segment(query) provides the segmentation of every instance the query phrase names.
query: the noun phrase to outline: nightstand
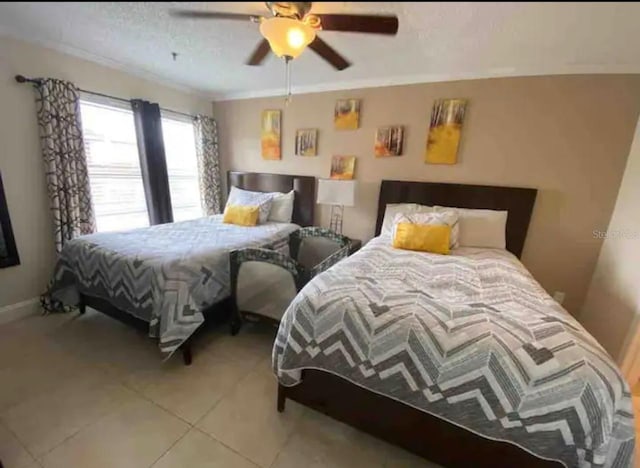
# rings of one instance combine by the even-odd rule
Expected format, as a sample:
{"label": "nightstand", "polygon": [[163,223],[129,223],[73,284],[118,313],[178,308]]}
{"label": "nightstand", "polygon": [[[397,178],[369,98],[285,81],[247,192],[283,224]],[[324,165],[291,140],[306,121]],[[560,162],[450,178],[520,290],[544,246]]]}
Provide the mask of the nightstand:
{"label": "nightstand", "polygon": [[352,255],[358,251],[362,246],[362,241],[358,239],[350,239],[349,255]]}

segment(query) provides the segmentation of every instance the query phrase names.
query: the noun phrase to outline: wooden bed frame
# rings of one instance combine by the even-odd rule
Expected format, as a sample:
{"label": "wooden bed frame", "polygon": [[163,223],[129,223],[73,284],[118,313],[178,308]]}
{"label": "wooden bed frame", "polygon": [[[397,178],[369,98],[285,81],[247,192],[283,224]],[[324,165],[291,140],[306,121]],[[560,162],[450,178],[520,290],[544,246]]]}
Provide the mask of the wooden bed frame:
{"label": "wooden bed frame", "polygon": [[[312,226],[314,221],[315,195],[315,178],[308,176],[289,175],[232,171],[227,172],[227,187],[229,191],[232,186],[247,190],[266,192],[281,192],[286,193],[295,189],[294,207],[292,217],[292,222],[301,226]],[[147,322],[121,310],[105,299],[84,294],[81,293],[79,307],[81,315],[85,313],[86,307],[90,307],[137,329],[143,331],[147,331],[149,326]],[[232,302],[230,298],[226,298],[203,311],[206,324],[215,324],[228,321],[232,310]],[[180,347],[185,365],[190,365],[192,361],[191,343],[197,331]],[[198,331],[206,327],[202,326]]]}
{"label": "wooden bed frame", "polygon": [[[437,417],[385,396],[375,393],[328,372],[312,369],[302,370],[302,382],[290,388],[278,384],[277,411],[284,411],[286,399],[290,399],[328,415],[336,419],[408,450],[429,460],[447,467],[558,467],[562,464],[540,459],[513,444],[490,440]],[[438,183],[395,181],[383,180],[381,186],[379,199],[376,235],[380,233],[386,205],[390,203],[413,203],[466,208],[508,210],[506,241],[508,250],[519,257],[522,252],[531,215],[537,193],[535,189]]]}

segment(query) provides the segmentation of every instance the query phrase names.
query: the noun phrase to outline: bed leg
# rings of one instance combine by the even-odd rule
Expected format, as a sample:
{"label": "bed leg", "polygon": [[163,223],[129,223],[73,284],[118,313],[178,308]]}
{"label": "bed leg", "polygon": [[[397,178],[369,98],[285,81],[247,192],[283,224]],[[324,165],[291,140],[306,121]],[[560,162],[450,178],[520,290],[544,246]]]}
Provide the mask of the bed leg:
{"label": "bed leg", "polygon": [[277,399],[277,411],[281,413],[284,412],[286,399],[286,388],[280,384],[278,384]]}
{"label": "bed leg", "polygon": [[234,304],[231,316],[230,325],[230,332],[232,336],[234,336],[238,334],[240,330],[242,323],[240,316],[240,314],[236,306],[235,305],[235,301],[234,299]]}
{"label": "bed leg", "polygon": [[86,310],[86,304],[82,301],[80,301],[79,305],[78,303],[79,314],[81,315],[85,314]]}
{"label": "bed leg", "polygon": [[192,356],[191,347],[189,343],[184,343],[181,347],[181,349],[184,365],[187,366],[191,365],[192,361]]}

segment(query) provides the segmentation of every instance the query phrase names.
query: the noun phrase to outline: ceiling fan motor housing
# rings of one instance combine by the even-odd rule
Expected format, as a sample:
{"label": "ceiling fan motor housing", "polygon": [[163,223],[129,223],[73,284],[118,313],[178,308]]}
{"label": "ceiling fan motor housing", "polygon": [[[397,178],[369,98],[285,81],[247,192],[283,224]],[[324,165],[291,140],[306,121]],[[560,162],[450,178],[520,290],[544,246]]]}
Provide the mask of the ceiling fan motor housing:
{"label": "ceiling fan motor housing", "polygon": [[293,18],[301,20],[311,10],[312,2],[265,2],[267,7],[274,16]]}

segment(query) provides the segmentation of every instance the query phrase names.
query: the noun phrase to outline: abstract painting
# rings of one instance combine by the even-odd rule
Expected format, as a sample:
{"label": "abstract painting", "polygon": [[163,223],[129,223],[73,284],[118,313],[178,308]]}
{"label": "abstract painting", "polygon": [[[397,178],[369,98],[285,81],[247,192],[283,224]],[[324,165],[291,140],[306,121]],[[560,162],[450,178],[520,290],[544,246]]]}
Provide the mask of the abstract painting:
{"label": "abstract painting", "polygon": [[299,156],[317,156],[317,129],[300,129],[296,131],[295,150],[295,154]]}
{"label": "abstract painting", "polygon": [[425,158],[425,163],[438,164],[455,164],[457,161],[457,155],[461,134],[462,127],[467,103],[467,99],[439,99],[434,102],[432,111]]}
{"label": "abstract painting", "polygon": [[360,101],[356,99],[345,99],[336,101],[334,117],[334,128],[337,130],[354,130],[359,127]]}
{"label": "abstract painting", "polygon": [[281,110],[265,110],[262,112],[261,129],[261,150],[262,158],[266,160],[281,160]]}
{"label": "abstract painting", "polygon": [[331,179],[350,180],[354,178],[355,164],[356,156],[333,156],[331,166],[330,177]]}
{"label": "abstract painting", "polygon": [[402,126],[391,126],[385,127],[378,128],[375,138],[374,153],[376,157],[382,157],[399,156],[402,154],[403,146],[404,130]]}

